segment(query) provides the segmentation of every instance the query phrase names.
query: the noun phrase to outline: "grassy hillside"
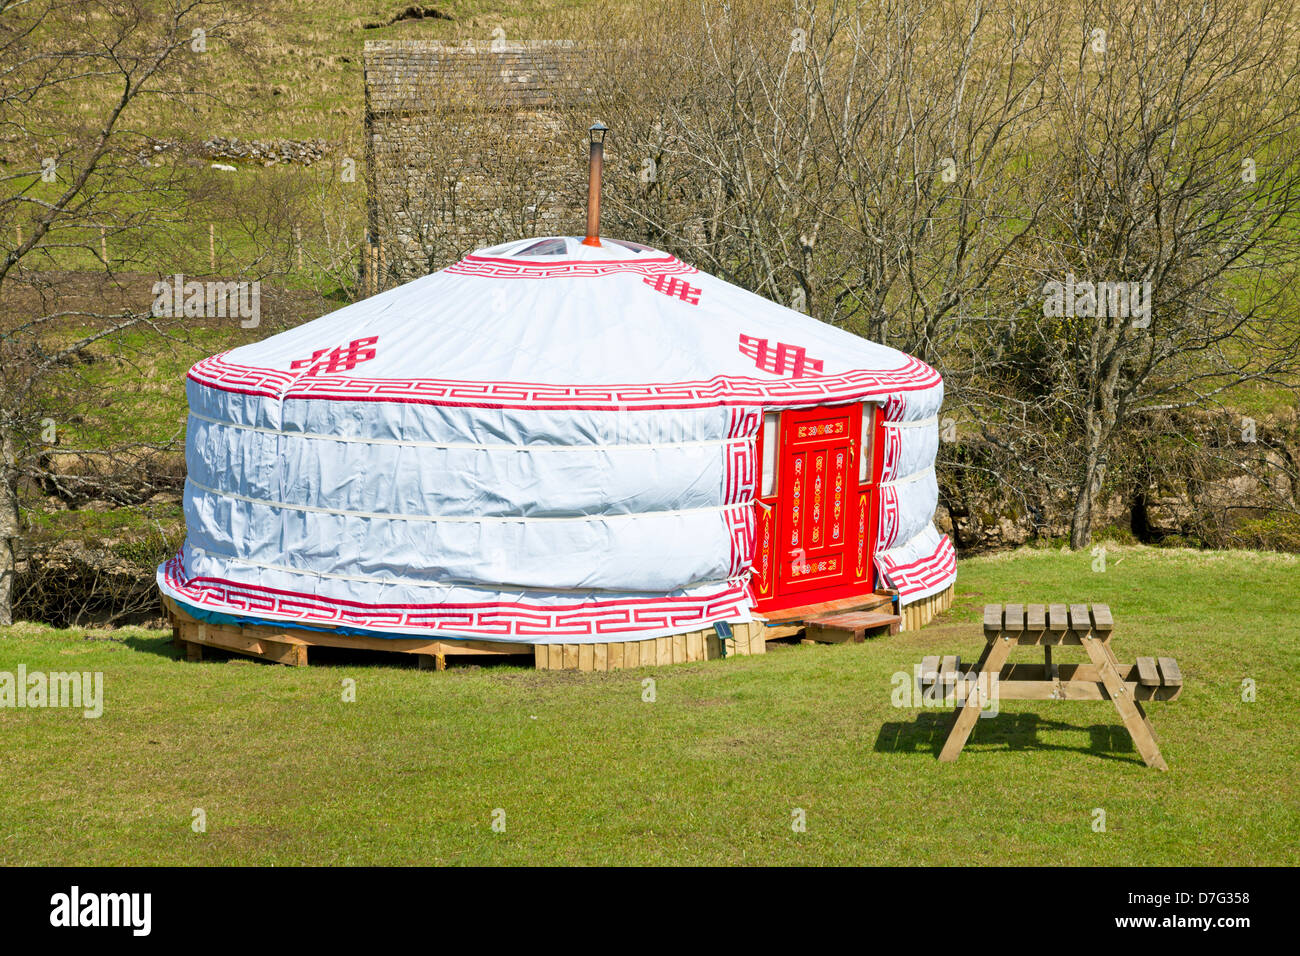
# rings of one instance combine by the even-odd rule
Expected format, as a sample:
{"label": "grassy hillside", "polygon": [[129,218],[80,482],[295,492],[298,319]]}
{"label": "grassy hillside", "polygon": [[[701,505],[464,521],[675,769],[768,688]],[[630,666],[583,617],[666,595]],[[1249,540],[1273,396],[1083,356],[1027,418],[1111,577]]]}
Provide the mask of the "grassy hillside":
{"label": "grassy hillside", "polygon": [[[173,115],[170,131],[205,138],[216,135],[250,138],[326,138],[340,131],[359,145],[364,107],[362,49],[366,40],[434,39],[450,42],[489,42],[498,28],[511,40],[549,38],[572,12],[593,8],[627,7],[623,0],[448,0],[416,5],[425,8],[425,18],[392,20],[414,6],[406,0],[341,0],[329,3],[310,0],[270,0],[257,6],[257,19],[236,33],[237,44],[213,47],[216,99],[187,117]],[[248,69],[248,57],[256,57],[256,69]]]}
{"label": "grassy hillside", "polygon": [[[923,631],[848,647],[781,647],[764,656],[608,674],[539,673],[515,666],[455,667],[444,673],[418,671],[381,656],[327,658],[304,670],[231,658],[186,664],[159,631],[59,632],[24,625],[0,633],[0,670],[103,670],[106,704],[101,719],[58,710],[0,710],[0,864],[383,863],[547,864],[560,863],[1297,864],[1300,806],[1293,764],[1300,640],[1293,609],[1300,565],[1292,556],[1112,548],[1105,573],[1092,572],[1091,555],[1027,550],[962,562],[954,610]],[[1178,657],[1187,683],[1182,699],[1149,708],[1170,773],[1145,769],[1109,703],[1007,703],[995,719],[982,720],[957,764],[936,762],[947,712],[894,709],[890,676],[941,650],[973,658],[982,643],[976,617],[983,602],[1050,599],[1109,601],[1117,621],[1115,645],[1121,661],[1156,652]],[[356,703],[340,699],[344,678],[356,680]],[[1257,681],[1258,700],[1242,702],[1244,678]],[[794,809],[807,812],[807,833],[790,828]],[[195,808],[206,813],[207,833],[190,830]],[[1091,829],[1095,808],[1107,811],[1106,833]],[[505,810],[505,833],[490,827],[495,809]],[[656,702],[642,700],[645,679],[655,680]]]}

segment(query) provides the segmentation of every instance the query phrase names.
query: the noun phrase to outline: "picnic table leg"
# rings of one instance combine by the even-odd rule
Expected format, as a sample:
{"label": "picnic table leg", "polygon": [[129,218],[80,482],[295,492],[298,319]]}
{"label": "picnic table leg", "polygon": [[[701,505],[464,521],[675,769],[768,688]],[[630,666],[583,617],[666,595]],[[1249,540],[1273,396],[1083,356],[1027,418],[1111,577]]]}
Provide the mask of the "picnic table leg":
{"label": "picnic table leg", "polygon": [[1097,666],[1106,689],[1134,743],[1147,766],[1163,770],[1168,769],[1156,743],[1152,726],[1139,702],[1129,693],[1119,673],[1114,655],[1104,642],[1091,635],[1080,635],[1081,642],[1093,663]]}
{"label": "picnic table leg", "polygon": [[[1146,729],[1154,742],[1155,736],[1154,728],[1146,714],[1144,709],[1139,701],[1135,700],[1133,702],[1137,713],[1141,719]],[[1117,657],[1109,643],[1103,641],[1099,643],[1102,650],[1107,655],[1118,676],[1121,666]]]}
{"label": "picnic table leg", "polygon": [[977,674],[983,671],[996,641],[987,641],[984,649],[974,665],[973,672]]}
{"label": "picnic table leg", "polygon": [[[962,707],[956,711],[953,723],[939,757],[941,762],[954,762],[963,748],[979,716],[982,703],[979,693],[968,694]],[[999,674],[1009,655],[1012,641],[999,636],[988,643],[975,668],[971,671],[977,678],[984,673]],[[984,686],[991,686],[990,680]]]}

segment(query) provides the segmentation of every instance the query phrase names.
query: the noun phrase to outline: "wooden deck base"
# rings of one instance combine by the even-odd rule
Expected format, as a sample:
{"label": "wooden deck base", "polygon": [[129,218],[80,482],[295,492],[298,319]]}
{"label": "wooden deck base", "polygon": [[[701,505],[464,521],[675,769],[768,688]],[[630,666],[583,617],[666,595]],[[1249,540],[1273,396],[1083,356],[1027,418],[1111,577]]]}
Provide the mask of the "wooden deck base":
{"label": "wooden deck base", "polygon": [[590,644],[549,644],[533,646],[535,668],[542,670],[608,671],[715,659],[725,656],[743,656],[766,653],[765,630],[760,623],[731,623],[731,638],[722,639],[713,627],[688,633],[636,641]]}
{"label": "wooden deck base", "polygon": [[[577,644],[539,644],[465,640],[395,639],[351,635],[329,630],[312,630],[252,625],[210,624],[195,620],[168,597],[162,598],[172,621],[174,641],[191,661],[200,661],[205,647],[293,666],[306,666],[311,647],[333,647],[414,654],[423,669],[445,670],[448,656],[514,656],[530,658],[538,670],[607,671],[766,653],[766,641],[801,634],[812,620],[789,615],[806,614],[815,608],[796,609],[753,622],[730,625],[731,636],[723,639],[714,627],[672,636],[635,641]],[[901,629],[917,629],[951,604],[951,589],[903,610]],[[819,613],[850,610],[866,611],[885,610],[891,596],[877,595],[842,606],[816,605]],[[892,633],[901,625],[888,621],[884,625]],[[819,631],[826,640],[830,631]]]}
{"label": "wooden deck base", "polygon": [[464,640],[394,639],[350,635],[332,631],[245,625],[209,624],[193,618],[168,597],[162,598],[172,622],[174,644],[185,651],[189,661],[200,661],[206,647],[293,666],[306,666],[310,647],[319,646],[415,654],[420,669],[445,670],[448,656],[516,656],[532,660],[536,669],[602,671],[715,659],[724,656],[765,653],[765,630],[759,623],[730,625],[731,637],[720,638],[715,627],[678,635],[635,641],[589,644],[535,644]]}
{"label": "wooden deck base", "polygon": [[462,641],[417,639],[390,639],[346,634],[329,630],[312,630],[251,625],[208,624],[195,619],[164,595],[163,600],[172,622],[174,643],[185,648],[188,660],[201,660],[203,647],[208,647],[294,666],[306,666],[310,647],[331,647],[404,653],[418,655],[420,667],[445,669],[447,656],[532,656],[534,646],[530,644],[481,641]]}
{"label": "wooden deck base", "polygon": [[901,613],[902,619],[901,631],[913,631],[918,630],[927,624],[937,615],[951,608],[955,586],[950,586],[946,590],[937,593],[914,603],[904,606]]}

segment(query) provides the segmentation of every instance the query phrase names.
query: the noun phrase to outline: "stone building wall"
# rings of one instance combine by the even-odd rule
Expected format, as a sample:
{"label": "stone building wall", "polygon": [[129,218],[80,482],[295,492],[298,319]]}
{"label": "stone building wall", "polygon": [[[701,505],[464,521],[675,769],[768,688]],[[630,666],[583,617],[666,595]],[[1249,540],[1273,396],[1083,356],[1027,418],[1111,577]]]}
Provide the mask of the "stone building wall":
{"label": "stone building wall", "polygon": [[365,112],[369,248],[363,263],[367,289],[373,292],[442,268],[471,250],[518,237],[573,232],[582,229],[585,198],[587,128],[594,119],[588,109],[595,93],[588,83],[590,68],[582,49],[567,41],[448,45],[439,41],[367,41],[364,48]]}

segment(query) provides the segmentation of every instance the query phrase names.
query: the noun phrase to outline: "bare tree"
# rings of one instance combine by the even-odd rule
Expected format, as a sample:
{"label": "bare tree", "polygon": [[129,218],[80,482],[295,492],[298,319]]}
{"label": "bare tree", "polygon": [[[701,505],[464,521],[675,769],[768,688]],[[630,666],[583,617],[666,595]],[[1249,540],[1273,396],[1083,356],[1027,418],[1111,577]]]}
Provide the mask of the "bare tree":
{"label": "bare tree", "polygon": [[776,300],[833,321],[840,317],[841,278],[850,267],[846,225],[840,215],[846,200],[846,169],[834,161],[830,144],[831,98],[845,95],[839,59],[850,17],[834,9],[829,15],[751,3],[720,5],[691,3],[666,18],[662,32],[645,31],[622,42],[606,42],[606,71],[619,79],[606,94],[601,108],[616,119],[614,157],[625,164],[623,175],[611,179],[611,214],[624,232],[689,256],[701,266]]}
{"label": "bare tree", "polygon": [[627,79],[609,105],[620,111],[620,133],[643,185],[615,195],[626,221],[671,244],[688,245],[695,259],[768,296],[796,304],[822,319],[907,348],[943,365],[969,314],[988,308],[983,293],[994,284],[1006,254],[1034,230],[1038,208],[1026,187],[1022,153],[1042,115],[1042,77],[1051,27],[1041,3],[1012,4],[990,16],[982,2],[929,4],[908,0],[862,5],[800,0],[788,6],[767,3],[694,5],[693,30],[641,36],[634,55],[617,54]]}
{"label": "bare tree", "polygon": [[[75,382],[76,365],[95,345],[155,321],[149,311],[125,306],[120,272],[147,259],[159,243],[176,242],[198,195],[180,166],[151,163],[154,141],[149,132],[162,104],[177,106],[193,96],[204,67],[197,55],[243,18],[236,6],[199,0],[127,0],[121,3],[74,0],[0,0],[0,147],[4,160],[0,180],[0,445],[0,623],[10,623],[21,528],[20,491],[24,484],[48,481],[50,456],[69,453],[106,462],[121,448],[56,448],[49,434],[56,408],[68,413],[86,394]],[[62,275],[88,278],[92,292],[68,305]],[[102,478],[111,468],[101,463],[90,470]]]}
{"label": "bare tree", "polygon": [[[1036,0],[891,1],[870,5],[801,1],[676,4],[659,31],[641,26],[635,40],[607,41],[605,71],[619,80],[606,99],[625,167],[611,181],[614,213],[628,230],[684,254],[732,280],[847,328],[915,353],[939,367],[948,383],[948,410],[986,450],[949,457],[943,469],[971,470],[1020,500],[1044,529],[1064,509],[1075,547],[1087,544],[1108,464],[1130,447],[1133,427],[1157,427],[1161,413],[1224,406],[1247,381],[1292,388],[1298,350],[1295,300],[1297,52],[1285,42],[1291,11],[1284,3],[1225,0],[1195,6],[1093,2],[1069,9]],[[1045,309],[1045,286],[1068,283],[1069,309]],[[1152,292],[1150,321],[1132,319],[1146,281]],[[1093,305],[1076,308],[1075,296],[1090,289]],[[607,29],[629,38],[632,25],[616,22]]]}
{"label": "bare tree", "polygon": [[1024,158],[1044,120],[1042,78],[1048,56],[1044,38],[1058,28],[1059,16],[1051,5],[1033,2],[992,5],[980,1],[932,6],[900,0],[854,31],[855,52],[865,64],[884,63],[889,68],[879,77],[866,70],[854,100],[872,103],[853,124],[862,131],[836,140],[844,164],[851,172],[854,220],[859,235],[860,271],[852,288],[868,319],[866,334],[910,351],[934,363],[955,387],[982,367],[976,329],[1002,306],[1001,272],[1011,252],[1033,239],[1043,204],[1033,193]]}
{"label": "bare tree", "polygon": [[1159,428],[1164,412],[1223,407],[1246,382],[1294,389],[1300,358],[1295,280],[1300,250],[1295,224],[1300,208],[1300,166],[1295,159],[1300,122],[1300,63],[1291,37],[1290,4],[1221,0],[1193,5],[1146,1],[1137,7],[1106,1],[1089,3],[1047,79],[1052,135],[1035,150],[1044,191],[1041,238],[1015,265],[1024,306],[1001,354],[1004,379],[1030,409],[1031,433],[1018,432],[1022,444],[1045,446],[1039,475],[1071,495],[1070,540],[1075,548],[1088,545],[1108,465],[1133,444],[1133,429]]}

